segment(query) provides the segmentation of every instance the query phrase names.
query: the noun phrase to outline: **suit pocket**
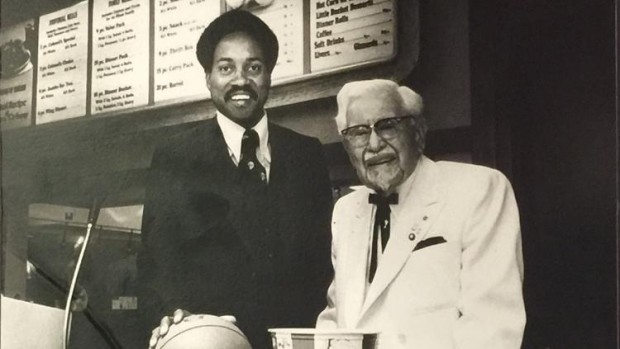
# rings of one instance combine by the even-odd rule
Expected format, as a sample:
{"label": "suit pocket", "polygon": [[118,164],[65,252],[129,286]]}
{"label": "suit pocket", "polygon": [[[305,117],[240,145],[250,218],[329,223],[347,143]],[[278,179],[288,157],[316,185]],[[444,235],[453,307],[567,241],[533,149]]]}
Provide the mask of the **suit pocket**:
{"label": "suit pocket", "polygon": [[413,251],[415,251],[428,247],[440,244],[445,243],[447,242],[444,237],[440,236],[433,236],[435,237],[430,237],[426,239],[421,241],[414,247]]}

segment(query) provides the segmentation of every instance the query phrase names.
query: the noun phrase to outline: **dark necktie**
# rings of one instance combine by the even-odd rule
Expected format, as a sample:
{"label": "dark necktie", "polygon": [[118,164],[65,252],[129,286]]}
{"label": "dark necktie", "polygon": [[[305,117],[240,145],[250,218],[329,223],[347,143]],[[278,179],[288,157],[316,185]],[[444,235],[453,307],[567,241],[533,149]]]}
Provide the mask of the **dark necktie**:
{"label": "dark necktie", "polygon": [[239,164],[239,168],[244,176],[245,177],[252,182],[257,183],[267,184],[267,180],[265,168],[259,162],[256,155],[256,151],[259,145],[259,138],[257,133],[252,129],[247,129],[242,137],[241,154]]}
{"label": "dark necktie", "polygon": [[383,252],[390,237],[390,214],[391,212],[389,204],[398,204],[398,194],[394,193],[386,197],[376,194],[369,194],[369,203],[374,204],[377,206],[375,217],[373,232],[373,237],[371,251],[371,259],[369,269],[369,283],[372,283],[377,267],[377,251],[379,236],[381,236],[381,247]]}

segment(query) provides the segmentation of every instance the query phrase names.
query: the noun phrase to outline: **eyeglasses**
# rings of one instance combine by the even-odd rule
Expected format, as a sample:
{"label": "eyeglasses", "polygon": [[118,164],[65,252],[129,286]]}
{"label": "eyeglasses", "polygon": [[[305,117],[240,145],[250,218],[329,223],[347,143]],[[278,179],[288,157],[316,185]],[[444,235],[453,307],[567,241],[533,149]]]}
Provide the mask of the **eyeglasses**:
{"label": "eyeglasses", "polygon": [[355,147],[360,147],[368,144],[373,129],[378,136],[385,140],[389,140],[392,139],[398,135],[399,127],[398,127],[402,121],[413,118],[413,116],[409,115],[407,116],[385,118],[377,121],[371,125],[357,125],[346,128],[341,131],[341,133],[350,144]]}

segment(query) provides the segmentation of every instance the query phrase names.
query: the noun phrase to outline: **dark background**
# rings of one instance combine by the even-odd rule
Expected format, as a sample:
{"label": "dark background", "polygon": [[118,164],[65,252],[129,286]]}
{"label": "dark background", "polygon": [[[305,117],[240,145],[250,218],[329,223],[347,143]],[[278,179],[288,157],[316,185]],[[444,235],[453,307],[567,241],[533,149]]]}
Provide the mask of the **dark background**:
{"label": "dark background", "polygon": [[614,1],[594,0],[580,1],[522,1],[479,1],[470,3],[472,86],[472,129],[491,135],[491,147],[482,147],[476,160],[495,165],[511,177],[521,212],[525,266],[525,293],[528,318],[523,348],[618,348],[617,257],[617,95],[617,19]]}

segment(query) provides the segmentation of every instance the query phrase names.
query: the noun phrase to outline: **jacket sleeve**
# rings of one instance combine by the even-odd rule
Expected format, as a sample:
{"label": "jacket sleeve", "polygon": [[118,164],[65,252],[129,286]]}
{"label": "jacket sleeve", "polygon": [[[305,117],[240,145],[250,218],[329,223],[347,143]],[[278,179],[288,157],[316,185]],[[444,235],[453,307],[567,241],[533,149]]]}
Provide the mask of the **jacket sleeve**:
{"label": "jacket sleeve", "polygon": [[170,213],[170,207],[174,205],[172,196],[176,184],[172,180],[169,159],[164,150],[159,148],[154,153],[146,182],[145,196],[141,235],[141,248],[138,254],[137,262],[138,272],[138,292],[139,312],[141,316],[141,323],[147,340],[152,329],[158,324],[160,319],[171,312],[159,290],[161,285],[161,280],[165,280],[165,260],[169,257],[171,238],[170,232],[175,230],[174,226],[177,221]]}
{"label": "jacket sleeve", "polygon": [[474,201],[469,219],[464,227],[462,253],[461,288],[459,299],[460,316],[455,327],[454,338],[455,348],[464,349],[499,348],[508,349],[520,349],[525,323],[525,313],[522,293],[523,269],[519,215],[513,191],[507,179],[499,171],[494,170],[481,194],[471,194]]}
{"label": "jacket sleeve", "polygon": [[312,304],[314,315],[312,319],[313,322],[319,312],[325,305],[325,297],[328,286],[333,276],[333,270],[330,260],[330,252],[332,239],[330,229],[330,218],[332,213],[333,203],[330,179],[321,144],[318,140],[313,140],[313,147],[314,161],[311,162],[308,172],[312,174],[309,178],[310,182],[308,184],[310,188],[309,196],[312,201],[310,208],[314,216],[311,221],[313,225],[312,229],[310,230],[311,238],[310,244],[307,249],[309,261],[308,265],[311,269],[306,274],[311,280],[309,285],[312,291],[308,295],[311,299],[307,300],[308,305]]}

